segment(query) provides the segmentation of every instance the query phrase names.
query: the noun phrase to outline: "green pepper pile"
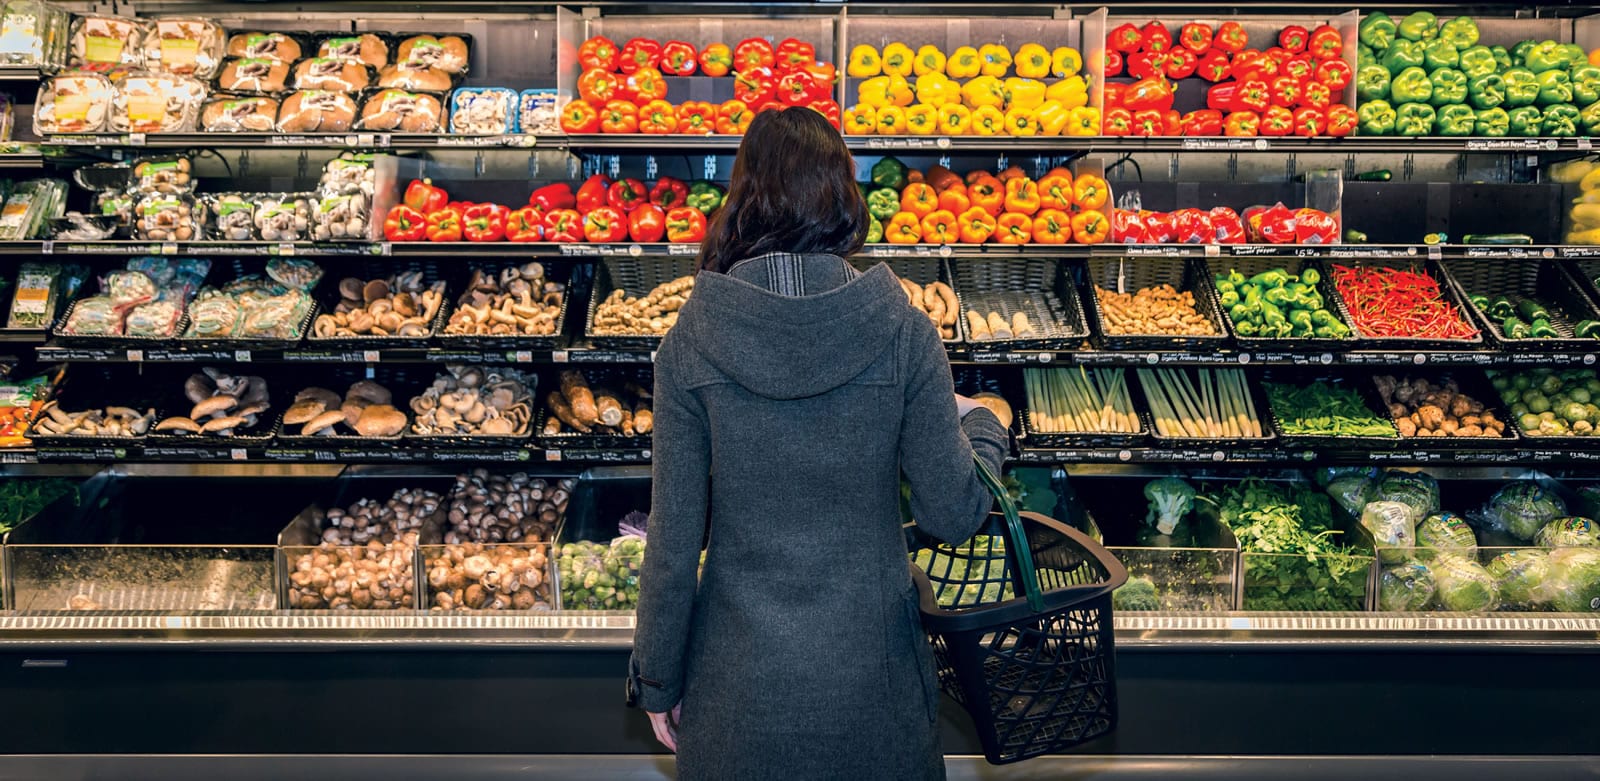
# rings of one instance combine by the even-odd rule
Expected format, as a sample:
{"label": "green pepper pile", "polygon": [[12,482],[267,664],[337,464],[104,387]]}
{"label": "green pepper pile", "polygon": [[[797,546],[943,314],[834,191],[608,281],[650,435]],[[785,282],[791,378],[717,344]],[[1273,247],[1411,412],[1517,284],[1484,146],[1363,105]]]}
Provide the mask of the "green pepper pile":
{"label": "green pepper pile", "polygon": [[1300,435],[1397,438],[1398,432],[1392,421],[1371,410],[1355,390],[1332,382],[1314,381],[1304,386],[1285,383],[1264,383],[1264,389],[1280,429],[1285,434]]}
{"label": "green pepper pile", "polygon": [[1433,13],[1418,11],[1397,22],[1380,11],[1365,18],[1359,26],[1357,85],[1361,134],[1413,136],[1560,137],[1600,135],[1600,68],[1589,63],[1585,50],[1574,44],[1527,40],[1510,47],[1481,45],[1477,24],[1469,17],[1457,17],[1441,25]]}
{"label": "green pepper pile", "polygon": [[[1553,325],[1551,312],[1544,304],[1533,298],[1524,298],[1514,301],[1502,295],[1491,298],[1481,295],[1471,295],[1468,300],[1481,312],[1498,323],[1503,337],[1509,339],[1538,339],[1559,338],[1563,336]],[[1575,334],[1581,338],[1600,338],[1600,321],[1584,320],[1574,326]]]}
{"label": "green pepper pile", "polygon": [[1345,339],[1351,337],[1351,330],[1329,308],[1316,286],[1322,277],[1316,269],[1308,268],[1295,276],[1280,267],[1248,277],[1235,270],[1214,277],[1222,306],[1232,321],[1236,332],[1240,337]]}

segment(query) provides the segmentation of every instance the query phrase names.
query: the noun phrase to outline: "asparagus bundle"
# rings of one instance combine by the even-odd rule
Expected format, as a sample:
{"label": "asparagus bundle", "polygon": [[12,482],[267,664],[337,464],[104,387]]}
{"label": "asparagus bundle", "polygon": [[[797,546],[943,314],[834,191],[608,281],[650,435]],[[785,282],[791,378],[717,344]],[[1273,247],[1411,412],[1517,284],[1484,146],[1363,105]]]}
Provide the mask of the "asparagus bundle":
{"label": "asparagus bundle", "polygon": [[1193,380],[1189,371],[1180,369],[1137,369],[1146,400],[1154,416],[1157,434],[1168,437],[1209,438],[1259,438],[1265,436],[1241,369],[1197,369]]}
{"label": "asparagus bundle", "polygon": [[1124,369],[1085,369],[1081,366],[1074,369],[1024,369],[1031,427],[1036,431],[1048,433],[1137,433],[1140,425],[1135,415]]}

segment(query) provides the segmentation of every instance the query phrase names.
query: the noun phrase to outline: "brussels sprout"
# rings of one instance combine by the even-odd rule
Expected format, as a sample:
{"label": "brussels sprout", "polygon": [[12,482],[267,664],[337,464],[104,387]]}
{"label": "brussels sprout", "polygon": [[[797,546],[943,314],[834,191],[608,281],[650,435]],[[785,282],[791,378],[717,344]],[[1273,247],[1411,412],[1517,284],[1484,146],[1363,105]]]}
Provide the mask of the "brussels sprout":
{"label": "brussels sprout", "polygon": [[1419,523],[1416,529],[1416,540],[1419,545],[1436,550],[1453,552],[1465,556],[1472,556],[1476,554],[1477,541],[1474,533],[1463,518],[1450,512],[1433,513]]}
{"label": "brussels sprout", "polygon": [[1534,540],[1536,546],[1547,547],[1600,546],[1600,525],[1587,518],[1579,517],[1567,517],[1556,519],[1544,525],[1536,534]]}
{"label": "brussels sprout", "polygon": [[1600,611],[1600,548],[1578,547],[1556,549],[1548,555],[1549,569],[1545,586],[1553,605],[1560,612],[1581,612]]}
{"label": "brussels sprout", "polygon": [[1498,603],[1496,580],[1477,562],[1452,554],[1441,554],[1431,564],[1435,579],[1439,601],[1446,610],[1457,612],[1483,612],[1494,608]]}
{"label": "brussels sprout", "polygon": [[1380,610],[1391,612],[1412,612],[1425,609],[1434,597],[1436,586],[1432,572],[1426,565],[1413,561],[1385,568],[1381,574],[1378,597]]}
{"label": "brussels sprout", "polygon": [[1542,550],[1528,549],[1514,549],[1501,554],[1489,562],[1485,570],[1495,579],[1503,608],[1513,610],[1536,610],[1548,601],[1547,581],[1549,576],[1549,554]]}

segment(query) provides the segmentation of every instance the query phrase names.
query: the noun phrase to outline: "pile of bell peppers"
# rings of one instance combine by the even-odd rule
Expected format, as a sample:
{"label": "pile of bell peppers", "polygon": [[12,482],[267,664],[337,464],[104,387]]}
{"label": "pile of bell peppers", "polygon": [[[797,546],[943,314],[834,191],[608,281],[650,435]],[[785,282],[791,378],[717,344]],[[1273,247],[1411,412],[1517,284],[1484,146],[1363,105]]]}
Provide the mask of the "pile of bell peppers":
{"label": "pile of bell peppers", "polygon": [[1223,310],[1227,312],[1237,334],[1244,337],[1345,339],[1351,337],[1351,330],[1330,308],[1318,289],[1322,274],[1314,267],[1307,267],[1297,276],[1280,267],[1247,277],[1236,270],[1215,274],[1215,283]]}
{"label": "pile of bell peppers", "polygon": [[1105,179],[1092,173],[1075,174],[1064,168],[1053,169],[1037,180],[1027,177],[1019,168],[1011,167],[996,174],[979,170],[962,176],[938,164],[925,171],[910,170],[895,157],[884,157],[871,167],[869,181],[859,183],[870,214],[869,243],[918,244],[1096,244],[1108,240],[1110,189]]}
{"label": "pile of bell peppers", "polygon": [[[730,48],[726,43],[712,43],[700,49],[684,41],[661,42],[643,38],[633,38],[620,46],[602,35],[585,40],[577,54],[582,71],[577,83],[578,98],[563,106],[560,123],[564,132],[576,134],[609,133],[682,134],[697,135],[742,134],[757,112],[802,105],[822,113],[838,129],[841,125],[840,108],[833,95],[837,77],[835,65],[817,61],[813,44],[787,37],[775,45],[762,38],[749,38]],[[717,104],[697,101],[669,102],[667,78],[698,75],[734,78],[734,99]]]}
{"label": "pile of bell peppers", "polygon": [[1476,21],[1463,15],[1443,22],[1428,11],[1418,11],[1396,20],[1381,12],[1365,17],[1360,26],[1356,84],[1362,135],[1525,137],[1566,137],[1600,135],[1600,69],[1578,45],[1527,40],[1510,47],[1484,45]]}
{"label": "pile of bell peppers", "polygon": [[1080,51],[1065,46],[1048,49],[1039,43],[1025,43],[1014,52],[1000,42],[960,47],[947,54],[935,45],[924,45],[914,50],[904,42],[893,42],[880,49],[864,44],[853,47],[845,69],[848,76],[857,80],[857,102],[843,114],[846,135],[1034,136],[1091,136],[1100,134],[1100,112],[1089,105],[1089,82]]}
{"label": "pile of bell peppers", "polygon": [[613,180],[603,175],[594,175],[575,189],[570,184],[558,183],[536,188],[522,208],[452,201],[446,191],[427,180],[412,180],[399,204],[391,208],[385,219],[385,240],[393,242],[431,241],[436,242],[584,242],[697,243],[704,239],[708,218],[722,205],[726,192],[711,181],[686,182],[663,176],[649,186],[636,179]]}
{"label": "pile of bell peppers", "polygon": [[1209,209],[1188,208],[1170,212],[1116,208],[1112,213],[1112,242],[1128,244],[1234,244],[1249,243],[1272,244],[1333,244],[1339,237],[1338,219],[1326,212],[1309,208],[1291,209],[1279,203],[1272,206],[1253,206],[1240,213],[1229,207],[1216,207]]}
{"label": "pile of bell peppers", "polygon": [[[1185,23],[1175,34],[1160,22],[1152,21],[1141,27],[1128,22],[1112,29],[1107,36],[1105,76],[1122,78],[1105,86],[1105,136],[1347,136],[1356,132],[1357,112],[1344,103],[1345,92],[1355,77],[1352,69],[1343,59],[1343,37],[1330,25],[1308,28],[1290,25],[1279,32],[1275,45],[1253,49],[1245,28],[1237,22],[1225,22],[1216,27],[1200,22]],[[1206,107],[1181,114],[1173,108],[1175,93],[1186,80],[1210,85],[1189,87],[1206,90]]]}

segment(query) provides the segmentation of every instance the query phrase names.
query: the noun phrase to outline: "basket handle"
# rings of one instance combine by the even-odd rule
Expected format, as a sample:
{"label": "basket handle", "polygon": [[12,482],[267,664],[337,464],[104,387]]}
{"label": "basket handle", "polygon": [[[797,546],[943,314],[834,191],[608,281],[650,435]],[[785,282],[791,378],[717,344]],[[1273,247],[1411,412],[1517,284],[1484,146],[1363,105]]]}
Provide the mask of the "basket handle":
{"label": "basket handle", "polygon": [[974,455],[974,461],[979,478],[989,490],[999,505],[1010,533],[1010,539],[1006,547],[1007,555],[1011,557],[1022,584],[1030,609],[1037,613],[1044,613],[1045,607],[1025,529],[1022,525],[1018,509],[998,477],[981,459]]}

